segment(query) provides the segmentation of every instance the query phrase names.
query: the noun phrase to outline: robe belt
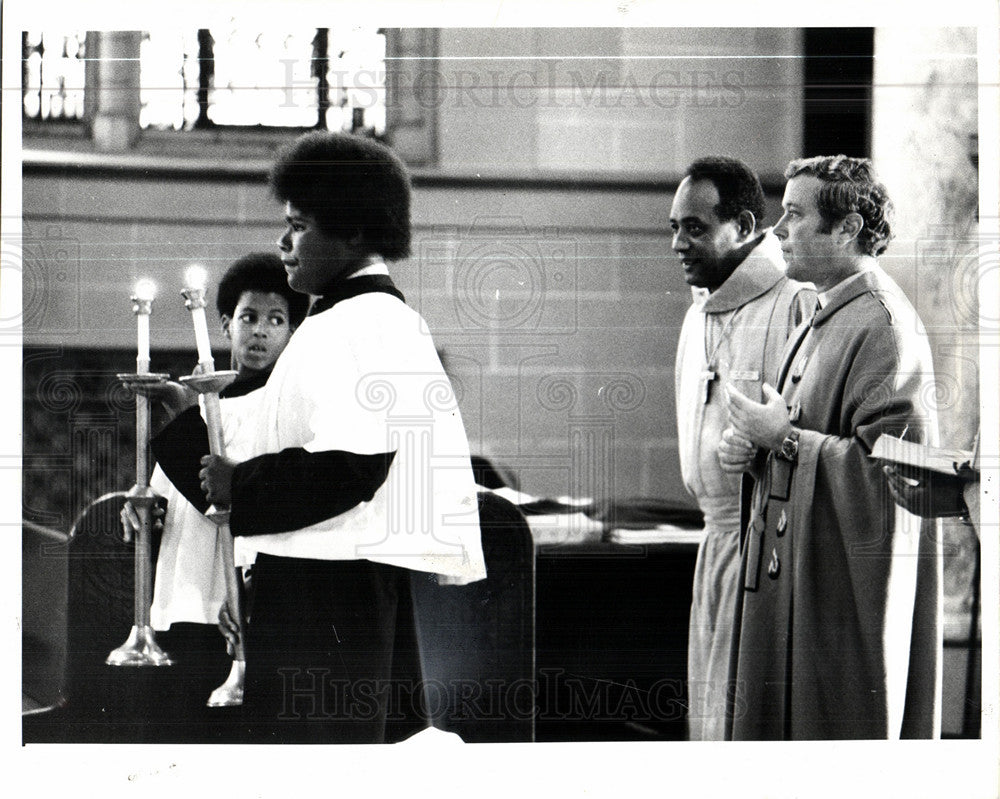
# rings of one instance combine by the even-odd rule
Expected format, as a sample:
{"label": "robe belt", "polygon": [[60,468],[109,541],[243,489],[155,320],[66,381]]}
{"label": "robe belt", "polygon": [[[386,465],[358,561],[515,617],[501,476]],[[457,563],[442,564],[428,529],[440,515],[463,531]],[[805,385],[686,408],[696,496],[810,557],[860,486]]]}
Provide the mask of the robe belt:
{"label": "robe belt", "polygon": [[698,496],[698,505],[704,516],[704,526],[707,532],[727,532],[739,530],[740,524],[740,512],[739,499],[730,494],[716,497],[710,496]]}

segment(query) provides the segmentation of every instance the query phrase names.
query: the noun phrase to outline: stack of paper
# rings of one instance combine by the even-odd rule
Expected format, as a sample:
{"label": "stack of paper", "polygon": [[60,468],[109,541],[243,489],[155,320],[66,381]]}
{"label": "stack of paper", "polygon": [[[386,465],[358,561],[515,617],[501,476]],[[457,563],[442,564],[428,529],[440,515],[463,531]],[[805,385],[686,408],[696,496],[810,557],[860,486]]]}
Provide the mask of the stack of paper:
{"label": "stack of paper", "polygon": [[619,528],[613,529],[608,533],[607,540],[615,543],[636,545],[649,544],[689,544],[695,546],[699,545],[704,536],[704,529],[693,529],[666,524],[662,524],[650,529],[631,529]]}
{"label": "stack of paper", "polygon": [[949,449],[920,444],[898,438],[894,436],[883,434],[875,442],[870,457],[895,463],[946,474],[954,475],[970,469],[973,455],[971,451],[959,449]]}

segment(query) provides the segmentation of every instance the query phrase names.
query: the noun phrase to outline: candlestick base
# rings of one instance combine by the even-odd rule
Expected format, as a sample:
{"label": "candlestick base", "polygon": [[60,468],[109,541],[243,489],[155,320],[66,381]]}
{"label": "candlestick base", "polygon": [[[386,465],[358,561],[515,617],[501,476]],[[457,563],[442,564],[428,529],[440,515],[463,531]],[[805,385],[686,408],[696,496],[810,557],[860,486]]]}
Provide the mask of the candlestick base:
{"label": "candlestick base", "polygon": [[116,666],[155,667],[173,665],[173,661],[167,653],[162,650],[156,642],[153,630],[149,625],[134,625],[125,643],[111,652],[105,661],[107,665]]}
{"label": "candlestick base", "polygon": [[181,377],[180,382],[201,394],[212,393],[218,393],[232,383],[236,378],[238,373],[234,370],[221,370],[201,374],[197,374]]}
{"label": "candlestick base", "polygon": [[243,704],[245,668],[245,661],[233,659],[231,670],[225,682],[213,691],[205,704],[209,707],[239,706]]}

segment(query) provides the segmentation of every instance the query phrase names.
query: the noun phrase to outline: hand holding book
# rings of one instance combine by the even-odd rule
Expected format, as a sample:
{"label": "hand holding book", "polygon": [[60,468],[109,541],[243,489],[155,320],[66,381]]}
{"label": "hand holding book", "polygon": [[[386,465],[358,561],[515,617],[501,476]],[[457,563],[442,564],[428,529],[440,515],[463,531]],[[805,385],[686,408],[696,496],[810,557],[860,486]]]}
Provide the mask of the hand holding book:
{"label": "hand holding book", "polygon": [[974,451],[941,448],[924,445],[883,434],[875,443],[870,456],[887,462],[883,468],[891,496],[896,503],[913,514],[928,518],[968,515],[968,510],[964,497],[964,491],[969,482],[980,479]]}
{"label": "hand holding book", "polygon": [[[916,470],[911,467],[887,465],[883,467],[890,493],[894,501],[909,512],[922,517],[929,518],[952,516],[966,516],[968,511],[964,498],[964,491],[969,480],[956,474],[949,475],[930,470]],[[919,473],[920,477],[912,476]]]}

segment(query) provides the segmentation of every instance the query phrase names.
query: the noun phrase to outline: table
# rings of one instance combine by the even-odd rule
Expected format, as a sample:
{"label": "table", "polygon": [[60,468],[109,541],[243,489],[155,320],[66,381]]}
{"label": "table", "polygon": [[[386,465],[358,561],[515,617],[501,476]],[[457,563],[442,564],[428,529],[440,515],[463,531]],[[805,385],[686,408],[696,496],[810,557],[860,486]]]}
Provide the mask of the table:
{"label": "table", "polygon": [[684,740],[685,733],[687,632],[697,544],[657,544],[630,546],[601,542],[536,547],[536,670],[538,691],[535,739],[541,741]]}

